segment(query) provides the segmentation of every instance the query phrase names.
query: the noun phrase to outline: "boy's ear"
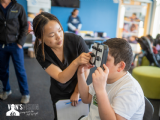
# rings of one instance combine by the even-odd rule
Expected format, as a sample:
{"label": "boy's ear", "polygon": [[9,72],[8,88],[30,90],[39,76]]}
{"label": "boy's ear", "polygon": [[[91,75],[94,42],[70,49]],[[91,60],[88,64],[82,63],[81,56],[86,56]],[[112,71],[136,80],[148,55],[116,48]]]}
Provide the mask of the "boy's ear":
{"label": "boy's ear", "polygon": [[119,72],[123,71],[126,65],[124,61],[119,62],[121,63],[117,63],[119,64],[118,67],[117,72]]}

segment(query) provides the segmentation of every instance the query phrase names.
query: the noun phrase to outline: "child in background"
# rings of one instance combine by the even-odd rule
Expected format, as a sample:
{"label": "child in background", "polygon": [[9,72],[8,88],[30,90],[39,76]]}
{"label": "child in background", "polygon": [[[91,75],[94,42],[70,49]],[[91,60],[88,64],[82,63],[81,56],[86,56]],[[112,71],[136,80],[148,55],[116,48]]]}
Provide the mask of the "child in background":
{"label": "child in background", "polygon": [[156,48],[160,53],[160,34],[157,34],[155,44]]}

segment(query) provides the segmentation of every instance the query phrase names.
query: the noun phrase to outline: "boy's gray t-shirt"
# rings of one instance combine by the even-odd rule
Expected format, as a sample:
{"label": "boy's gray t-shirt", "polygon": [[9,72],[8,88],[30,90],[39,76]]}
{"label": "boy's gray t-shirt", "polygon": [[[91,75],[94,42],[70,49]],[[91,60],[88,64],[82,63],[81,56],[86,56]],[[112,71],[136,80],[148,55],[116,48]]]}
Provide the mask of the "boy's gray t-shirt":
{"label": "boy's gray t-shirt", "polygon": [[[128,73],[117,81],[111,84],[107,84],[106,87],[106,89],[110,103],[115,113],[123,117],[128,120],[142,120],[143,118],[145,107],[145,103],[143,90],[142,89],[138,82],[131,76],[129,72],[126,72]],[[100,120],[100,118],[98,108],[98,104],[96,98],[95,91],[92,83],[89,86],[89,92],[92,96],[92,99],[90,108],[90,112],[88,116],[82,119],[83,120]]]}

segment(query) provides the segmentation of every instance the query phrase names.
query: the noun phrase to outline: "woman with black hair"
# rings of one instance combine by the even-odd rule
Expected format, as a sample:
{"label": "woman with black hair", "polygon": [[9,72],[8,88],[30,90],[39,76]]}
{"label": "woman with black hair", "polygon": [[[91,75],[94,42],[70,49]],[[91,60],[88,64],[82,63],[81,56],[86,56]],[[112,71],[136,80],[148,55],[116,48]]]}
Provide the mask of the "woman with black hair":
{"label": "woman with black hair", "polygon": [[[85,64],[89,63],[89,61],[91,57],[89,53],[88,48],[84,41],[81,37],[76,35],[72,33],[64,33],[62,26],[57,17],[49,13],[43,12],[42,13],[35,17],[33,21],[33,31],[36,37],[34,49],[35,50],[36,58],[39,63],[46,72],[50,75],[51,79],[50,93],[52,98],[53,106],[55,113],[55,120],[57,119],[56,116],[56,111],[55,104],[58,100],[65,99],[70,99],[71,103],[72,106],[76,106],[78,102],[79,98],[79,94],[77,82],[77,70],[79,66]],[[89,71],[85,71],[85,78],[87,78]],[[88,68],[89,67],[93,67],[89,64]]]}
{"label": "woman with black hair", "polygon": [[81,30],[82,24],[79,16],[78,15],[79,12],[78,9],[74,9],[71,14],[68,20],[68,31],[70,32],[77,33]]}

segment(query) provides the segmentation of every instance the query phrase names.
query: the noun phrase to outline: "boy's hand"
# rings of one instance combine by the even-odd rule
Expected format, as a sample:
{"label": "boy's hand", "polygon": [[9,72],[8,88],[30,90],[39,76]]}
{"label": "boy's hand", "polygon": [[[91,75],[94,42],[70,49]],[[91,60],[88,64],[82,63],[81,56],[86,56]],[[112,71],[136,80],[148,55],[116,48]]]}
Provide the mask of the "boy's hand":
{"label": "boy's hand", "polygon": [[94,88],[96,93],[98,93],[105,90],[108,76],[109,72],[109,71],[108,67],[104,64],[103,63],[104,71],[103,71],[101,67],[98,67],[96,71],[92,74],[92,79]]}
{"label": "boy's hand", "polygon": [[70,98],[70,100],[72,103],[71,104],[72,106],[76,106],[78,103],[79,97],[79,93],[75,92],[74,91]]}

